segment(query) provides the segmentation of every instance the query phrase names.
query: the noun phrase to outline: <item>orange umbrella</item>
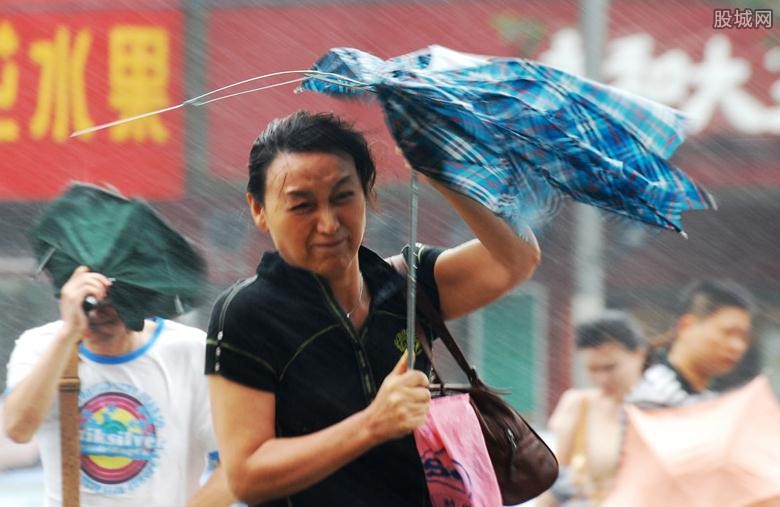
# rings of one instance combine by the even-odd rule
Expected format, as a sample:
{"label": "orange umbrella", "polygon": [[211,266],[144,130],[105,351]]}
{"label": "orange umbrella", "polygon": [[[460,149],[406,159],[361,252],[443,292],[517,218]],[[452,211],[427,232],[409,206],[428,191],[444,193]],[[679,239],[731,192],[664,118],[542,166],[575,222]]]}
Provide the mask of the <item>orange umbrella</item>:
{"label": "orange umbrella", "polygon": [[704,507],[780,507],[780,407],[766,377],[760,376],[744,386],[718,398],[682,407],[644,411],[631,406],[626,408],[627,424],[621,466],[616,477],[614,489],[601,507],[646,507],[669,506]]}

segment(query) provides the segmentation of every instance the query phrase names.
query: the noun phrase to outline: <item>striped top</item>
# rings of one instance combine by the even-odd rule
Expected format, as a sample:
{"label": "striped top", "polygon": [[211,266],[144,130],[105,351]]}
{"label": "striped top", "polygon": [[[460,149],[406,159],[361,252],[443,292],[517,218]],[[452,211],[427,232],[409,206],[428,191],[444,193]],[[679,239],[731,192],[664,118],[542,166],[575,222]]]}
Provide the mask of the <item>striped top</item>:
{"label": "striped top", "polygon": [[667,357],[663,357],[660,362],[647,369],[639,383],[635,386],[626,398],[625,402],[645,409],[673,407],[685,405],[713,397],[715,393],[709,390],[696,391],[682,375],[669,361]]}

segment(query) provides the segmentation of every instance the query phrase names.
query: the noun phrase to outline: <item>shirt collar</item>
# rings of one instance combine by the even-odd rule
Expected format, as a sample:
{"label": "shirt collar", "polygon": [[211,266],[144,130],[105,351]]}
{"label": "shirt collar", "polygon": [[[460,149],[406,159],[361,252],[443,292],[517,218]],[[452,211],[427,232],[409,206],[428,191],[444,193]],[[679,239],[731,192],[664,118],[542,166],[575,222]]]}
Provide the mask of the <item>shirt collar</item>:
{"label": "shirt collar", "polygon": [[669,361],[668,354],[664,354],[660,359],[660,363],[664,365],[673,371],[680,385],[685,392],[689,394],[699,394],[704,391],[699,391],[693,388],[693,387],[687,380],[679,370]]}
{"label": "shirt collar", "polygon": [[[360,246],[358,253],[358,260],[361,272],[371,293],[375,305],[381,304],[388,299],[395,297],[397,293],[404,290],[404,280],[402,276],[376,253],[366,247]],[[304,288],[313,286],[316,278],[327,285],[327,281],[321,276],[310,271],[290,265],[284,261],[278,251],[265,252],[256,271],[259,277],[287,286]]]}

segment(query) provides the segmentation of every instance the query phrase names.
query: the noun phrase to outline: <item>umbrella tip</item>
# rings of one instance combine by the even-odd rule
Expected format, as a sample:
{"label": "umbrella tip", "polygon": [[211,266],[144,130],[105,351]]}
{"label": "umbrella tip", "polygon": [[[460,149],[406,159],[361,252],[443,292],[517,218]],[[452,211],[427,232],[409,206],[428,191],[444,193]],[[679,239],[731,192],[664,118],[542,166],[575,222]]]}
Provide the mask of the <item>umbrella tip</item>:
{"label": "umbrella tip", "polygon": [[54,246],[50,246],[42,257],[36,269],[35,276],[39,275],[46,267],[49,262],[56,251],[56,249]]}
{"label": "umbrella tip", "polygon": [[72,132],[69,136],[69,138],[74,138],[79,137],[83,135],[91,133],[97,130],[99,130],[98,129],[94,127],[90,127],[90,128],[83,129]]}
{"label": "umbrella tip", "polygon": [[687,240],[689,237],[687,233],[685,231],[681,230],[679,232],[682,237]]}
{"label": "umbrella tip", "polygon": [[178,293],[175,297],[174,301],[175,311],[178,313],[176,314],[180,314],[184,313],[184,306],[181,299]]}

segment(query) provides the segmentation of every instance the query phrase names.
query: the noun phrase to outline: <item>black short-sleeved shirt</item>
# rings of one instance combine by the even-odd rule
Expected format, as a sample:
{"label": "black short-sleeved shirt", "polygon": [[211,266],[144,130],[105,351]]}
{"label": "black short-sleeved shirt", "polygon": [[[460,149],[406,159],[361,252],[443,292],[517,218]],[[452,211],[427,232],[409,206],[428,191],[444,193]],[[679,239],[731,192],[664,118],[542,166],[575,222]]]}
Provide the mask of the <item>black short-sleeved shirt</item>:
{"label": "black short-sleeved shirt", "polygon": [[[311,433],[330,426],[367,407],[373,399],[380,385],[406,348],[406,295],[404,279],[384,260],[368,249],[361,247],[359,257],[361,271],[372,296],[371,307],[362,329],[357,331],[338,305],[327,282],[317,274],[287,265],[277,253],[266,253],[257,270],[257,276],[242,282],[237,290],[227,290],[217,301],[210,319],[206,357],[206,374],[216,374],[250,387],[275,393],[277,436],[297,436]],[[264,504],[270,506],[422,506],[430,504],[423,472],[412,435],[375,447],[317,484],[288,498]],[[438,307],[438,294],[433,275],[433,266],[441,250],[418,246],[418,280]],[[430,366],[424,355],[418,355],[415,367],[427,372]]]}

